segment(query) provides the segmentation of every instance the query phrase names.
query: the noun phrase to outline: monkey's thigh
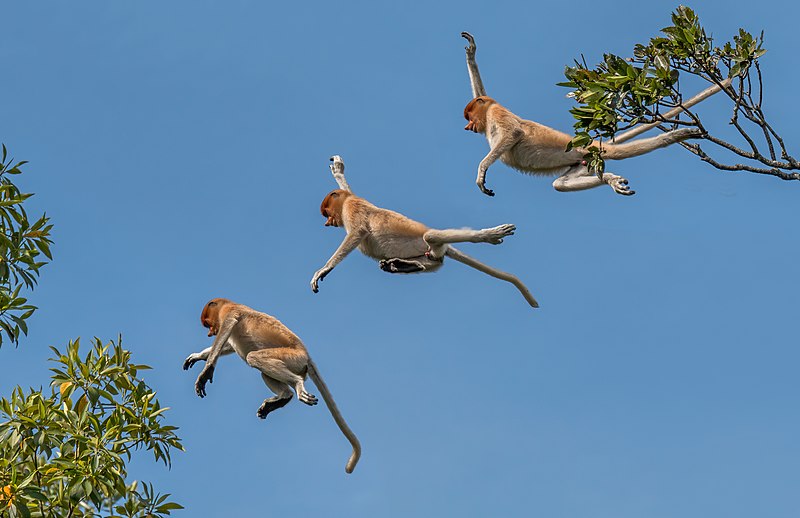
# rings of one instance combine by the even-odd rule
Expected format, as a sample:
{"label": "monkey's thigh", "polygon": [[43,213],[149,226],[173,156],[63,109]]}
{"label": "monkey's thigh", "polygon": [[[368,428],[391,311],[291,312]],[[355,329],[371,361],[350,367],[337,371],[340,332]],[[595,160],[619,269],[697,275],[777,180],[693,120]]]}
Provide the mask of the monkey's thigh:
{"label": "monkey's thigh", "polygon": [[267,376],[279,382],[293,386],[304,379],[307,368],[307,359],[303,354],[298,354],[293,350],[285,348],[272,348],[268,349],[262,349],[250,352],[245,359],[248,365],[257,369]]}

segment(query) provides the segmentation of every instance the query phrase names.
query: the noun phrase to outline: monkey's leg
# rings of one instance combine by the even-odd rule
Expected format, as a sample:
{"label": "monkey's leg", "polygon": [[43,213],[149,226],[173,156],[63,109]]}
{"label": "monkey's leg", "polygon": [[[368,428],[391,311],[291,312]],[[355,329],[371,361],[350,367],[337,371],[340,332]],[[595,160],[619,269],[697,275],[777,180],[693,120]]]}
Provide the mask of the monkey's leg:
{"label": "monkey's leg", "polygon": [[[316,405],[318,401],[316,397],[305,390],[304,383],[304,377],[296,373],[300,371],[306,373],[307,356],[285,351],[281,349],[262,349],[248,353],[246,362],[266,375],[295,389],[299,400],[308,405]],[[290,363],[293,369],[286,363]]]}
{"label": "monkey's leg", "polygon": [[288,385],[262,373],[262,379],[267,386],[276,396],[265,399],[257,411],[257,418],[265,419],[269,413],[283,407],[292,399],[293,395],[291,390]]}
{"label": "monkey's leg", "polygon": [[605,171],[602,179],[595,174],[589,171],[585,165],[579,164],[568,169],[563,175],[558,177],[553,183],[553,187],[560,192],[567,192],[585,190],[607,184],[616,192],[623,195],[632,195],[636,193],[628,187],[628,180],[620,176]]}
{"label": "monkey's leg", "polygon": [[491,228],[478,230],[466,229],[444,229],[446,230],[432,229],[428,230],[423,236],[424,241],[429,245],[429,249],[426,256],[432,259],[440,259],[445,255],[448,244],[464,242],[499,244],[503,242],[503,238],[514,234],[516,227],[512,224],[505,224]]}

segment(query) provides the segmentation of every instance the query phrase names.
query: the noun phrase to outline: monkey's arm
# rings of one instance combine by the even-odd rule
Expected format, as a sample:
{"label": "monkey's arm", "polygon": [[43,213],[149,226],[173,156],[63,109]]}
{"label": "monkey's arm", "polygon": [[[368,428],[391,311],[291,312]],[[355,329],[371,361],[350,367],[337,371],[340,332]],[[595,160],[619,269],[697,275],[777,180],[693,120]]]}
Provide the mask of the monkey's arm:
{"label": "monkey's arm", "polygon": [[324,279],[326,275],[347,256],[351,252],[357,247],[367,234],[366,230],[349,232],[338,248],[324,266],[315,273],[311,281],[311,290],[315,293],[319,292],[318,283]]}
{"label": "monkey's arm", "polygon": [[[183,364],[183,370],[187,370],[199,361],[206,361],[212,349],[212,345],[203,350],[202,351],[190,354],[185,360]],[[229,343],[225,343],[222,348],[220,355],[221,356],[227,355],[233,353],[234,351],[232,347]]]}
{"label": "monkey's arm", "polygon": [[487,94],[482,82],[475,57],[476,51],[476,47],[474,39],[472,35],[466,31],[461,33],[461,36],[468,40],[469,44],[465,47],[467,60],[468,69],[473,97],[486,96]]}
{"label": "monkey's arm", "polygon": [[512,283],[520,292],[529,304],[534,308],[538,308],[539,304],[527,288],[517,277],[512,274],[498,270],[483,263],[463,253],[449,245],[445,255],[455,260],[489,275],[496,278]]}
{"label": "monkey's arm", "polygon": [[479,163],[478,174],[476,180],[476,184],[483,193],[489,196],[494,196],[494,191],[485,187],[486,173],[489,167],[523,138],[524,134],[523,130],[519,128],[515,128],[507,135],[502,135],[498,142],[489,152],[483,160]]}
{"label": "monkey's arm", "polygon": [[205,387],[207,382],[213,382],[213,375],[216,362],[221,354],[239,320],[237,316],[230,316],[225,319],[206,359],[206,364],[196,381],[195,387],[197,395],[202,398],[206,395]]}

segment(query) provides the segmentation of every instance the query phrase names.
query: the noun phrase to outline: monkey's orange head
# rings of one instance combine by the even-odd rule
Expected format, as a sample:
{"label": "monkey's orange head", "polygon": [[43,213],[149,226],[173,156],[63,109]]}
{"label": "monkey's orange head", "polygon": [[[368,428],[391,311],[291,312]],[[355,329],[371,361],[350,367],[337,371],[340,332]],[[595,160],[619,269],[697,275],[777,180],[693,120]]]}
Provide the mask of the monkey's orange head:
{"label": "monkey's orange head", "polygon": [[496,102],[493,99],[486,96],[479,96],[470,101],[466,106],[464,110],[464,117],[468,122],[464,129],[478,133],[486,133],[486,113],[490,105]]}
{"label": "monkey's orange head", "polygon": [[219,332],[220,316],[220,309],[231,302],[227,299],[221,298],[215,298],[208,302],[204,307],[201,314],[201,323],[204,327],[209,329],[208,336],[210,337],[215,335]]}
{"label": "monkey's orange head", "polygon": [[323,200],[320,207],[320,211],[323,217],[327,218],[324,225],[338,227],[343,225],[342,213],[343,209],[343,205],[346,198],[353,194],[347,190],[337,189],[330,192]]}

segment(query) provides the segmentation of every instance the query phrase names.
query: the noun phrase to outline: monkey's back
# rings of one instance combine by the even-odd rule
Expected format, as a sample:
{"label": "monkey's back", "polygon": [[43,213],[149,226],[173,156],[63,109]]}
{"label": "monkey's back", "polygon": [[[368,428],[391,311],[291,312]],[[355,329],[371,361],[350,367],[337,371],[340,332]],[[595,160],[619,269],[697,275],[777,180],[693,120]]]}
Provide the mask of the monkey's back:
{"label": "monkey's back", "polygon": [[307,354],[306,349],[300,338],[296,335],[278,319],[267,314],[245,307],[247,311],[241,311],[240,323],[232,334],[229,340],[234,349],[242,358],[246,359],[247,354],[255,350],[269,348],[286,348],[295,350],[303,355]]}
{"label": "monkey's back", "polygon": [[351,208],[347,202],[344,210],[353,209],[361,213],[357,218],[362,220],[366,230],[366,235],[359,245],[359,250],[369,257],[380,260],[384,259],[417,257],[424,254],[428,248],[422,237],[429,228],[425,225],[396,212],[378,207],[362,199],[357,199],[358,205]]}

